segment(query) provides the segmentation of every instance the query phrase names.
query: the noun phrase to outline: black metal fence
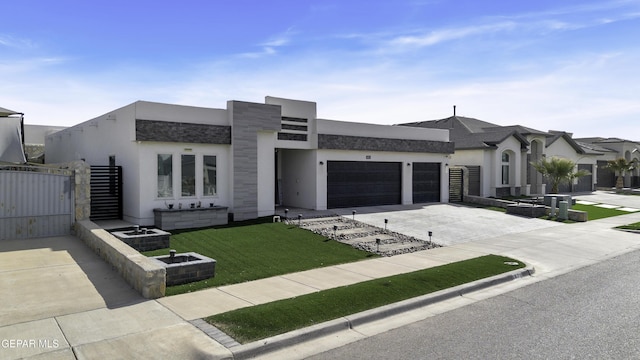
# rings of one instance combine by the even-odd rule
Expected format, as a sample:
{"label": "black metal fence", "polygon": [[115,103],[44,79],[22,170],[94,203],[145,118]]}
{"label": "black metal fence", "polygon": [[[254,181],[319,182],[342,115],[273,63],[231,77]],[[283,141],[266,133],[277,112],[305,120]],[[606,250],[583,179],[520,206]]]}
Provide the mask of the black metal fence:
{"label": "black metal fence", "polygon": [[123,219],[122,185],[122,166],[91,166],[91,220],[106,220]]}

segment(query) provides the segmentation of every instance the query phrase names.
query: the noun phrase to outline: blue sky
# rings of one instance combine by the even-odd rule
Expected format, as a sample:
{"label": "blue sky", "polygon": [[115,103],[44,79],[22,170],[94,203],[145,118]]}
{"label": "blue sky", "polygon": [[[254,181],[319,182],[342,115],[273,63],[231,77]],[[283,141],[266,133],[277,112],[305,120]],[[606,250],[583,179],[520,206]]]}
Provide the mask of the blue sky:
{"label": "blue sky", "polygon": [[273,1],[221,0],[142,1],[3,0],[3,25],[0,29],[0,106],[25,113],[26,123],[70,126],[139,100],[219,108],[225,108],[227,99],[263,102],[266,95],[313,101],[318,103],[318,117],[329,119],[387,124],[447,118],[456,104],[458,114],[504,125],[520,124],[541,130],[566,130],[578,136],[606,136],[640,140],[640,0],[586,1],[559,0],[487,1],[407,0],[381,1]]}

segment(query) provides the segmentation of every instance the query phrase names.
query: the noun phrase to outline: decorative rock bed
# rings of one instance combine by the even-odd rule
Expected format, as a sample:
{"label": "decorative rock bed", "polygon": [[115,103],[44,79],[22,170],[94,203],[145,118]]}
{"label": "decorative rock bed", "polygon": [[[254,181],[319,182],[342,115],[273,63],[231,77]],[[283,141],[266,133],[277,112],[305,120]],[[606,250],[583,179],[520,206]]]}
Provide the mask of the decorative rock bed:
{"label": "decorative rock bed", "polygon": [[[385,256],[390,256],[435,248],[441,246],[426,240],[423,240],[373,226],[354,220],[339,216],[305,219],[299,222],[298,219],[287,219],[283,222],[287,224],[296,225],[320,235],[352,246],[357,249]],[[379,244],[375,239],[380,239]]]}

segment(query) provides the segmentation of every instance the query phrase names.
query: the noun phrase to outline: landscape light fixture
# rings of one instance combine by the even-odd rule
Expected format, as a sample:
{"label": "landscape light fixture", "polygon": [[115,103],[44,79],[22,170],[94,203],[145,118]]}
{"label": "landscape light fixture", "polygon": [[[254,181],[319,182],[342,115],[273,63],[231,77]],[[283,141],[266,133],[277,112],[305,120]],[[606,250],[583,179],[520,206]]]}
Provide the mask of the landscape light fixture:
{"label": "landscape light fixture", "polygon": [[301,226],[301,222],[302,214],[298,214],[298,224],[299,228]]}
{"label": "landscape light fixture", "polygon": [[376,238],[376,242],[377,248],[376,252],[380,253],[379,252],[379,247],[381,240],[380,238]]}
{"label": "landscape light fixture", "polygon": [[428,231],[429,240],[430,242],[433,234],[432,231]]}
{"label": "landscape light fixture", "polygon": [[354,219],[355,221],[355,218],[356,210],[352,210],[353,221]]}
{"label": "landscape light fixture", "polygon": [[284,209],[285,219],[288,219],[288,215],[289,209],[287,208]]}
{"label": "landscape light fixture", "polygon": [[385,233],[387,229],[388,219],[385,218],[384,221],[385,226],[384,227]]}
{"label": "landscape light fixture", "polygon": [[335,240],[336,236],[336,232],[338,228],[338,227],[337,225],[333,225],[334,237]]}

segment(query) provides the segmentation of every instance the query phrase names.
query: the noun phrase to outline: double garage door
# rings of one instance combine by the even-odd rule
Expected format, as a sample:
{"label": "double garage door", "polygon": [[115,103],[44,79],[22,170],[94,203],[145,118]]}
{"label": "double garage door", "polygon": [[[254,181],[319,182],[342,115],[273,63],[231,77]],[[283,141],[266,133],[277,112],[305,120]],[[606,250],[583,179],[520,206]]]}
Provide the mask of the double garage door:
{"label": "double garage door", "polygon": [[[347,161],[327,161],[327,208],[337,208],[384,205],[400,204],[402,197],[402,162],[369,162]],[[413,163],[413,181],[414,203],[434,201],[439,201],[440,189],[439,164],[425,163]]]}

